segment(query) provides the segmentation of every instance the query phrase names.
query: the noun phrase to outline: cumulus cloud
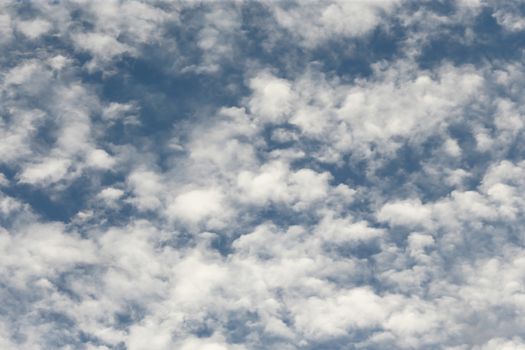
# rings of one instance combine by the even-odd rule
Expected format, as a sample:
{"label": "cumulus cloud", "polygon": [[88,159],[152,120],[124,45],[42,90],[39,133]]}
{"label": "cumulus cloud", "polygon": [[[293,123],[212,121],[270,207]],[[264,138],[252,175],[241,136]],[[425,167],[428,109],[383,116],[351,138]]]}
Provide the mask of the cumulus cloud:
{"label": "cumulus cloud", "polygon": [[223,195],[219,191],[212,189],[196,189],[181,193],[175,198],[168,208],[169,216],[193,223],[196,223],[208,217],[218,217],[222,211],[224,213]]}
{"label": "cumulus cloud", "polygon": [[48,32],[51,28],[51,24],[45,20],[37,19],[35,20],[25,21],[21,21],[17,22],[17,29],[27,37],[31,39],[35,39],[43,35]]}
{"label": "cumulus cloud", "polygon": [[250,2],[82,1],[22,3],[11,1],[0,4],[0,249],[0,347],[8,349],[187,349],[432,349],[522,349],[525,320],[524,276],[525,148],[522,144],[525,126],[522,6],[516,2],[461,1],[420,3],[395,1]]}
{"label": "cumulus cloud", "polygon": [[282,6],[279,4],[274,5],[275,17],[279,24],[288,30],[296,37],[300,38],[303,44],[309,47],[318,45],[331,40],[343,39],[349,37],[358,37],[366,34],[371,31],[377,26],[381,24],[381,20],[385,13],[392,12],[401,1],[393,0],[386,1],[355,1],[351,2],[341,1],[336,1],[328,3],[320,2],[314,2],[302,5],[296,2]]}

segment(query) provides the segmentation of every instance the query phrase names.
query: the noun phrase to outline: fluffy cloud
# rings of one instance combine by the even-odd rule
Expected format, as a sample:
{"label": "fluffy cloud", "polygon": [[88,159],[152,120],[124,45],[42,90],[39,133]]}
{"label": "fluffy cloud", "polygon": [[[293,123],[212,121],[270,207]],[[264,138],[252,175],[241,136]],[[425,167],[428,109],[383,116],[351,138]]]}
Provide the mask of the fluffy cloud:
{"label": "fluffy cloud", "polygon": [[275,17],[279,24],[288,30],[296,37],[300,38],[307,47],[315,46],[323,43],[327,41],[350,37],[356,37],[364,35],[371,31],[377,26],[382,24],[381,20],[385,13],[393,12],[397,5],[402,1],[392,0],[385,1],[356,1],[352,2],[340,1],[336,1],[328,3],[311,3],[302,5],[298,3],[294,2],[285,6],[274,5]]}
{"label": "fluffy cloud", "polygon": [[397,1],[261,2],[71,1],[0,4],[0,123],[0,347],[27,349],[286,349],[354,348],[359,349],[522,349],[525,313],[523,229],[525,208],[524,105],[525,69],[522,62],[522,5],[459,0],[437,4]]}

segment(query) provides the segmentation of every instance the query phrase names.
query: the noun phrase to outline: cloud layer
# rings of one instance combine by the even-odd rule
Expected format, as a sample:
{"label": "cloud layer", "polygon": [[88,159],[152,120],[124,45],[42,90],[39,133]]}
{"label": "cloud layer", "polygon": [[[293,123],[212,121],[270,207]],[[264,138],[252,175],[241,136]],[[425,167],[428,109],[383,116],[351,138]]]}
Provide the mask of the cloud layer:
{"label": "cloud layer", "polygon": [[520,1],[332,1],[327,2],[73,1],[59,2],[3,2],[0,6],[0,213],[0,349],[168,350],[337,349],[525,349],[525,150],[523,143],[525,125],[524,6]]}

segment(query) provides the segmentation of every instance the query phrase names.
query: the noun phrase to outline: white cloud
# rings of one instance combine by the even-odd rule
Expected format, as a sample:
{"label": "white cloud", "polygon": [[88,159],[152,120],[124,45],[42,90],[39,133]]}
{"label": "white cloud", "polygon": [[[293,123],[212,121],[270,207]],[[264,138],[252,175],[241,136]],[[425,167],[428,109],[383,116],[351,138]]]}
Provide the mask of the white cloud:
{"label": "white cloud", "polygon": [[76,264],[89,264],[97,261],[93,242],[80,238],[76,233],[64,232],[63,225],[56,223],[40,224],[36,223],[22,228],[15,236],[5,232],[0,236],[2,255],[0,263],[3,267],[2,281],[9,277],[11,286],[18,288],[24,288],[31,279],[37,278],[53,277],[62,271],[66,271]]}
{"label": "white cloud", "polygon": [[[431,72],[419,72],[412,69],[409,61],[401,61],[386,66],[376,65],[373,79],[359,80],[352,84],[341,84],[336,81],[331,81],[321,75],[306,74],[293,81],[282,80],[264,72],[249,81],[253,92],[246,103],[254,117],[260,123],[279,123],[288,122],[298,126],[304,135],[326,144],[325,149],[317,155],[321,160],[336,162],[345,154],[350,152],[357,157],[371,157],[372,146],[375,152],[393,156],[403,140],[415,144],[420,143],[435,132],[439,133],[458,116],[467,108],[477,92],[484,85],[484,78],[469,67],[460,68],[444,65]],[[458,155],[458,151],[449,143],[448,151]],[[460,85],[459,93],[454,93]]]}
{"label": "white cloud", "polygon": [[316,229],[319,235],[324,238],[327,242],[334,243],[352,242],[367,241],[375,239],[383,235],[384,231],[381,229],[369,227],[366,221],[353,222],[352,218],[334,218],[331,216],[325,216]]}
{"label": "white cloud", "polygon": [[10,182],[9,181],[4,174],[0,173],[0,186],[8,186]]}
{"label": "white cloud", "polygon": [[243,201],[250,202],[256,204],[263,205],[270,201],[277,202],[281,202],[294,205],[297,209],[302,208],[318,200],[325,198],[328,193],[328,182],[331,176],[327,173],[318,173],[310,169],[300,169],[296,171],[289,169],[287,165],[277,161],[265,164],[256,174],[250,171],[244,171],[239,174],[237,180],[237,184],[243,195],[239,198]]}
{"label": "white cloud", "polygon": [[44,20],[40,19],[34,19],[36,20],[22,21],[17,21],[17,30],[30,39],[36,39],[50,31],[52,27],[50,23]]}
{"label": "white cloud", "polygon": [[101,33],[81,33],[76,35],[73,39],[75,43],[78,47],[91,53],[97,58],[103,60],[107,60],[112,58],[125,52],[131,52],[131,47],[119,42],[112,36]]}
{"label": "white cloud", "polygon": [[121,190],[117,188],[110,187],[102,190],[98,195],[98,196],[104,200],[110,201],[114,201],[120,198],[124,195],[124,191]]}
{"label": "white cloud", "polygon": [[294,96],[289,82],[283,79],[280,79],[267,74],[263,74],[253,78],[250,82],[250,86],[254,93],[249,102],[250,111],[259,118],[267,119],[270,122],[283,122],[291,111]]}
{"label": "white cloud", "polygon": [[219,219],[224,216],[227,211],[226,205],[224,202],[224,197],[217,189],[195,189],[179,194],[168,207],[168,216],[172,218],[177,218],[190,223],[197,223],[207,218],[215,219]]}
{"label": "white cloud", "polygon": [[161,196],[164,188],[161,177],[157,173],[143,169],[137,169],[128,176],[127,182],[134,196],[134,197],[128,200],[140,210],[151,210],[159,208],[161,204]]}
{"label": "white cloud", "polygon": [[296,37],[300,38],[302,44],[307,47],[311,47],[322,44],[327,41],[343,38],[358,37],[366,34],[382,23],[381,19],[384,14],[395,10],[396,6],[400,1],[395,0],[377,1],[373,1],[337,1],[316,3],[312,2],[304,4],[298,3],[292,3],[287,6],[283,6],[277,3],[272,6],[276,19],[281,26],[289,31]]}
{"label": "white cloud", "polygon": [[390,203],[386,203],[378,212],[377,216],[380,221],[388,222],[394,225],[421,225],[425,226],[430,223],[432,211],[417,199],[410,199],[408,200],[398,201]]}
{"label": "white cloud", "polygon": [[458,144],[456,140],[451,139],[447,139],[444,144],[444,149],[447,154],[453,157],[457,157],[461,155],[461,149]]}
{"label": "white cloud", "polygon": [[54,183],[60,180],[66,176],[71,165],[71,163],[67,159],[53,158],[44,159],[39,163],[27,166],[19,176],[19,181],[23,183],[36,184],[43,184],[45,185]]}
{"label": "white cloud", "polygon": [[[402,1],[295,3],[237,3],[108,1],[103,2],[31,3],[22,12],[17,4],[0,5],[0,40],[5,56],[0,89],[0,283],[1,287],[0,345],[6,348],[167,349],[245,349],[272,348],[289,350],[353,344],[362,349],[523,349],[523,340],[516,336],[525,326],[523,227],[525,168],[522,158],[524,69],[519,59],[487,60],[474,65],[460,64],[443,49],[444,61],[422,63],[420,55],[438,39],[468,48],[480,42],[471,31],[476,17],[485,7],[506,30],[519,31],[519,16],[497,4],[456,2],[445,15],[427,4],[406,6]],[[376,57],[374,30],[378,27],[398,48],[392,59],[386,51]],[[339,69],[359,55],[372,70],[368,72],[340,74]],[[31,40],[11,41],[19,35]],[[66,217],[62,223],[52,217]]]}
{"label": "white cloud", "polygon": [[21,210],[24,206],[21,202],[13,198],[8,196],[0,195],[0,214],[2,214],[2,216],[7,217],[11,215],[15,212]]}
{"label": "white cloud", "polygon": [[292,309],[296,327],[308,337],[319,337],[323,338],[333,336],[342,336],[351,328],[371,328],[381,325],[385,320],[387,316],[390,302],[381,298],[370,290],[365,288],[357,288],[338,293],[333,297],[326,298],[320,297],[312,297],[305,300],[296,302]]}
{"label": "white cloud", "polygon": [[35,60],[30,60],[32,61],[25,62],[13,68],[9,71],[5,77],[5,83],[8,85],[20,85],[26,83],[31,79],[33,83],[34,81],[35,75],[42,71],[39,62]]}
{"label": "white cloud", "polygon": [[505,350],[520,350],[525,349],[525,343],[518,337],[513,337],[512,339],[496,338],[490,340],[484,345],[480,347],[475,347],[475,349],[486,350],[494,350],[498,349]]}
{"label": "white cloud", "polygon": [[112,168],[115,164],[115,159],[112,157],[105,151],[101,149],[95,149],[90,152],[88,156],[88,165],[103,169],[107,169]]}
{"label": "white cloud", "polygon": [[59,71],[63,69],[72,63],[71,59],[59,54],[49,59],[48,58],[48,63],[54,70]]}
{"label": "white cloud", "polygon": [[15,160],[29,156],[32,152],[30,147],[31,139],[36,132],[40,123],[43,121],[46,115],[42,110],[19,110],[14,108],[10,111],[14,118],[13,117],[12,123],[7,123],[2,119],[0,122],[0,157],[3,162],[11,162]]}
{"label": "white cloud", "polygon": [[11,17],[6,13],[0,15],[0,43],[10,42],[9,41],[13,36],[13,31]]}
{"label": "white cloud", "polygon": [[495,11],[492,16],[496,19],[497,23],[505,29],[505,30],[513,32],[519,32],[525,30],[525,18],[519,14],[520,10],[512,7],[510,9],[506,9],[502,8]]}

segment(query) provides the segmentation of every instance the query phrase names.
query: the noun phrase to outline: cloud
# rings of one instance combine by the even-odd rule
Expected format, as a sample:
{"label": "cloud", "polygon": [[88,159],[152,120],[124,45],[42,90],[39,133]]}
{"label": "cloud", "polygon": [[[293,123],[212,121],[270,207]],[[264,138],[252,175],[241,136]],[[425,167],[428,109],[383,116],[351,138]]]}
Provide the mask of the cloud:
{"label": "cloud", "polygon": [[101,33],[81,33],[72,38],[78,49],[89,51],[94,57],[103,61],[109,60],[116,56],[132,50],[132,48],[118,41],[112,36]]}
{"label": "cloud", "polygon": [[143,169],[138,169],[129,174],[128,183],[134,196],[130,201],[140,210],[151,210],[159,207],[161,202],[159,198],[163,188],[160,176],[154,172]]}
{"label": "cloud", "polygon": [[264,74],[264,75],[253,78],[250,82],[250,86],[254,92],[249,104],[251,112],[260,117],[266,119],[271,122],[277,122],[285,120],[284,118],[291,111],[292,107],[291,103],[293,98],[293,93],[291,89],[290,83],[283,79]]}
{"label": "cloud", "polygon": [[428,223],[431,218],[431,210],[416,199],[417,200],[407,200],[390,203],[385,204],[379,211],[377,215],[379,220],[388,222],[394,225],[428,225]]}
{"label": "cloud", "polygon": [[395,1],[231,3],[142,1],[2,3],[0,23],[0,185],[0,347],[28,349],[326,349],[349,347],[359,349],[523,349],[523,295],[525,184],[523,101],[525,71],[521,58],[520,4],[461,1],[436,4]]}
{"label": "cloud", "polygon": [[17,29],[21,32],[27,37],[31,39],[35,39],[45,34],[51,30],[51,24],[45,20],[38,19],[30,21],[21,21],[17,22]]}
{"label": "cloud", "polygon": [[386,304],[376,295],[372,291],[364,289],[353,289],[336,296],[335,298],[331,299],[318,298],[312,297],[303,302],[299,302],[298,309],[294,310],[296,326],[308,336],[318,337],[337,336],[344,335],[349,327],[354,327],[363,328],[376,326],[382,323],[386,317]]}
{"label": "cloud", "polygon": [[310,47],[322,44],[327,41],[351,37],[358,37],[366,34],[382,23],[381,19],[383,14],[394,11],[400,1],[394,0],[386,1],[357,1],[353,2],[337,1],[326,3],[312,3],[301,5],[299,3],[293,2],[287,6],[280,6],[280,4],[275,4],[272,8],[275,14],[275,18],[280,25],[291,32],[293,36],[298,37],[305,46]]}
{"label": "cloud", "polygon": [[295,172],[291,172],[285,164],[278,162],[266,164],[256,175],[250,172],[241,172],[238,177],[238,185],[243,194],[245,193],[247,201],[260,204],[264,204],[269,201],[291,203],[295,202],[299,205],[306,204],[326,197],[328,189],[327,182],[329,178],[328,174],[319,174],[309,169],[300,169]]}
{"label": "cloud", "polygon": [[36,184],[40,183],[44,185],[54,183],[64,178],[67,173],[71,163],[64,159],[52,159],[45,159],[40,163],[29,166],[20,174],[20,181],[24,183]]}
{"label": "cloud", "polygon": [[525,27],[525,20],[522,15],[517,2],[510,2],[502,6],[497,6],[496,9],[492,15],[496,20],[498,24],[508,31],[513,32],[517,32],[522,31]]}
{"label": "cloud", "polygon": [[168,216],[192,223],[197,223],[203,219],[211,216],[216,217],[220,216],[224,211],[223,196],[219,191],[212,189],[196,189],[181,193],[175,198],[168,208]]}

